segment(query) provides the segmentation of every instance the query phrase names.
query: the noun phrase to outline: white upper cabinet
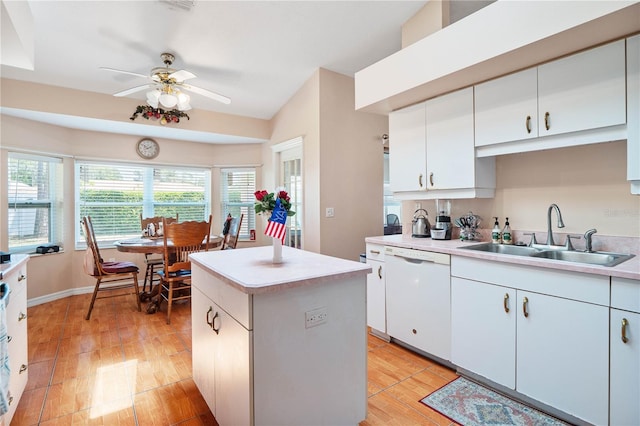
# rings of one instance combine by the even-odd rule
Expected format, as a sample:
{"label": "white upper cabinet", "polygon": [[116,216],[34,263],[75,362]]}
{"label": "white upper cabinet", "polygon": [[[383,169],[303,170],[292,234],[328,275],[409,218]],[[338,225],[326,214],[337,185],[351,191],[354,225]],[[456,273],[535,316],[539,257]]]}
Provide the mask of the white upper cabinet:
{"label": "white upper cabinet", "polygon": [[498,143],[534,138],[538,137],[537,72],[537,68],[532,68],[475,86],[475,146],[483,146]]}
{"label": "white upper cabinet", "polygon": [[552,135],[617,125],[626,123],[625,85],[625,40],[620,40],[615,42],[538,66],[538,96],[539,100],[538,127],[540,136]]}
{"label": "white upper cabinet", "polygon": [[426,168],[425,103],[416,105],[393,112],[389,114],[389,162],[390,186],[393,192],[404,191],[426,191]]}
{"label": "white upper cabinet", "polygon": [[526,70],[480,84],[475,87],[475,132],[477,155],[481,157],[563,147],[625,139],[627,134],[625,125],[627,120],[625,62],[625,40],[615,42],[585,51]]}
{"label": "white upper cabinet", "polygon": [[627,39],[627,114],[628,118],[627,129],[628,134],[627,139],[627,179],[630,181],[632,194],[640,195],[640,34]]}
{"label": "white upper cabinet", "polygon": [[493,197],[495,188],[495,162],[493,158],[476,158],[474,145],[473,88],[469,87],[390,114],[389,118],[390,140],[389,156],[390,162],[390,184],[396,198],[401,199],[459,198]]}

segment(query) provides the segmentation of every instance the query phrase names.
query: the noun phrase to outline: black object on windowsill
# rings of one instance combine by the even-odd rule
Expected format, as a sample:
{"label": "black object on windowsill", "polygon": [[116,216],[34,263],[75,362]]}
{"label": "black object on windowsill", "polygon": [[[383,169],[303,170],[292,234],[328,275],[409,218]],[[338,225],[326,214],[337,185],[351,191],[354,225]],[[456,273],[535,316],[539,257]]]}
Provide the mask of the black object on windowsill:
{"label": "black object on windowsill", "polygon": [[7,253],[0,251],[0,263],[6,263],[10,262],[10,253]]}
{"label": "black object on windowsill", "polygon": [[59,252],[59,248],[60,249],[58,245],[44,245],[42,246],[38,246],[36,249],[36,253],[41,254],[45,254],[50,253]]}

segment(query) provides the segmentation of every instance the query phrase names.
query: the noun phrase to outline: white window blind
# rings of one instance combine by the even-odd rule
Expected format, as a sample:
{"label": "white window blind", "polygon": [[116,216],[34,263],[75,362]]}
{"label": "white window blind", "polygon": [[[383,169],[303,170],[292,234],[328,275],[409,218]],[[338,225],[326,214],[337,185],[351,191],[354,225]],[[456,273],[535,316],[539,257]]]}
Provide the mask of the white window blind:
{"label": "white window blind", "polygon": [[[174,217],[179,214],[179,221],[198,220],[207,220],[210,213],[210,173],[209,169],[160,167],[126,164],[80,161],[76,163],[76,224],[84,216],[91,216],[98,241],[108,243],[119,239],[140,236],[141,232],[140,215],[147,217],[159,216]],[[84,239],[76,227],[76,246],[80,247],[84,246]]]}
{"label": "white window blind", "polygon": [[256,173],[254,168],[245,168],[239,169],[221,169],[221,205],[222,219],[226,218],[228,213],[233,217],[239,217],[241,213],[245,215],[239,233],[239,239],[249,240],[249,231],[255,228],[255,212],[254,208],[256,185]]}
{"label": "white window blind", "polygon": [[34,252],[37,246],[49,244],[62,244],[62,159],[10,152],[8,156],[8,245],[10,252]]}

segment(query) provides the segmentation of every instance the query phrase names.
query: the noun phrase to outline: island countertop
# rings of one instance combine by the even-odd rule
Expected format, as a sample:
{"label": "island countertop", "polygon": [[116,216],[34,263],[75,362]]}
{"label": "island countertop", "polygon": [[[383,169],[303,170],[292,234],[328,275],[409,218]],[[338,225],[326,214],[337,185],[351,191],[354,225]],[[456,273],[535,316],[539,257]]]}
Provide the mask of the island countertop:
{"label": "island countertop", "polygon": [[276,264],[272,263],[273,249],[270,245],[260,247],[213,251],[196,253],[190,256],[192,262],[204,268],[230,285],[248,294],[255,294],[282,290],[301,286],[310,285],[361,275],[365,275],[371,272],[371,267],[363,263],[342,259],[284,246],[282,263]]}

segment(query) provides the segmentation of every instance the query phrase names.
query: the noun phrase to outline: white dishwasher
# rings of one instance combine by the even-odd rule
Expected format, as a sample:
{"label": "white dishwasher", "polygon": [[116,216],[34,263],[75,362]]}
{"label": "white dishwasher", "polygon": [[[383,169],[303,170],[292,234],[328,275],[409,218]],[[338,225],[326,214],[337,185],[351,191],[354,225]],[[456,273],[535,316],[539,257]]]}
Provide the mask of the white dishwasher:
{"label": "white dishwasher", "polygon": [[427,353],[448,361],[450,360],[451,346],[450,271],[450,256],[446,254],[385,246],[387,317],[387,333],[392,337]]}

